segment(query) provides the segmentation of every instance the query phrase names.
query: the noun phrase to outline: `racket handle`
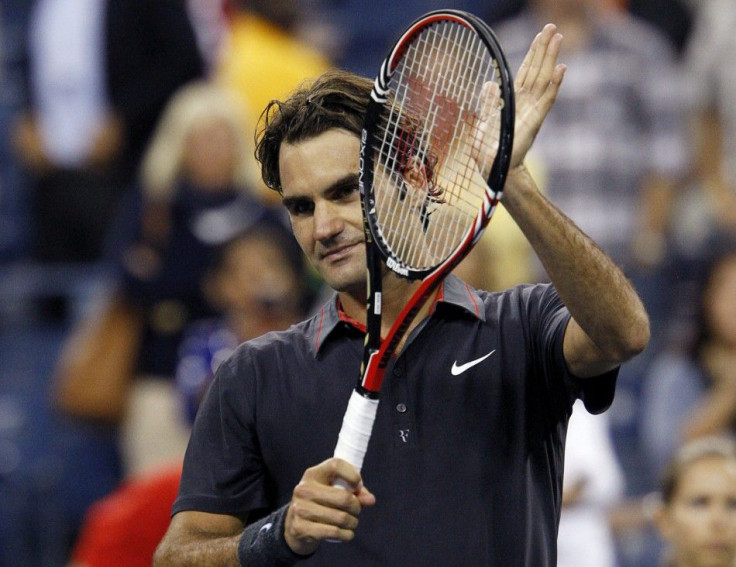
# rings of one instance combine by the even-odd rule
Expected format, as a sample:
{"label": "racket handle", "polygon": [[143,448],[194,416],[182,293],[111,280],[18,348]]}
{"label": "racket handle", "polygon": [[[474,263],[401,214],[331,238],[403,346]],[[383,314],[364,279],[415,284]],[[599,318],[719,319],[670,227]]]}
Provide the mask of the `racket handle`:
{"label": "racket handle", "polygon": [[[359,471],[361,470],[365,454],[367,449],[376,415],[378,404],[378,399],[372,399],[364,396],[354,390],[351,396],[344,416],[341,430],[339,434],[334,456],[348,461]],[[348,488],[347,483],[338,478],[334,485]]]}

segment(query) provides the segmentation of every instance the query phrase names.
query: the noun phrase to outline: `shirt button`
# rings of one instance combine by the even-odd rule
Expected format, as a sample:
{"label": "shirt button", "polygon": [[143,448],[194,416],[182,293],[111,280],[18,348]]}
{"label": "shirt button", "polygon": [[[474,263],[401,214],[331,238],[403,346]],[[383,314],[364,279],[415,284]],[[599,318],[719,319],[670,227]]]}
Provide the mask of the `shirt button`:
{"label": "shirt button", "polygon": [[396,376],[400,376],[402,373],[400,368],[396,367],[394,367],[393,370],[393,374]]}
{"label": "shirt button", "polygon": [[403,403],[398,403],[396,407],[397,412],[401,413],[405,413],[407,410],[407,406]]}

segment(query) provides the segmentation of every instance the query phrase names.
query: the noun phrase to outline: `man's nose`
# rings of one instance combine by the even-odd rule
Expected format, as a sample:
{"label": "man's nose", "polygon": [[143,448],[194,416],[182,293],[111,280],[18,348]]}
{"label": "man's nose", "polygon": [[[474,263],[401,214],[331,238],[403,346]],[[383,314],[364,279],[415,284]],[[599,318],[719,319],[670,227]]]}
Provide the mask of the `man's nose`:
{"label": "man's nose", "polygon": [[342,231],[344,227],[344,223],[337,209],[336,205],[328,202],[315,203],[314,216],[314,236],[315,240],[321,241],[329,239]]}

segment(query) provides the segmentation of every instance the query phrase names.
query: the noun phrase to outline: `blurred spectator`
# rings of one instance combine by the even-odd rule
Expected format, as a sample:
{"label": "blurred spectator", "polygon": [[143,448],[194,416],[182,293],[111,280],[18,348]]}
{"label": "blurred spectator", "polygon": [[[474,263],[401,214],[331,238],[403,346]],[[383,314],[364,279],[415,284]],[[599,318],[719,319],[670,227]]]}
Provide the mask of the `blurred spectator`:
{"label": "blurred spectator", "polygon": [[237,345],[272,330],[285,329],[308,313],[312,297],[307,284],[307,272],[302,255],[291,234],[280,226],[261,222],[243,232],[223,246],[212,269],[205,279],[205,290],[209,299],[222,315],[218,317],[200,320],[189,326],[179,349],[179,362],[176,374],[177,385],[184,398],[189,418],[193,420],[201,397],[212,379],[217,366],[230,355]]}
{"label": "blurred spectator", "polygon": [[20,172],[13,150],[11,140],[11,126],[21,105],[21,89],[24,64],[23,31],[27,23],[29,7],[26,0],[3,0],[0,7],[0,250],[0,261],[14,260],[27,256],[30,235],[29,216],[25,188],[20,181]]}
{"label": "blurred spectator", "polygon": [[667,543],[669,547],[661,565],[665,567],[733,567],[736,563],[736,448],[732,439],[709,437],[687,444],[681,448],[671,460],[661,486],[661,505],[655,515],[655,522],[661,536]]}
{"label": "blurred spectator", "polygon": [[678,54],[682,53],[688,41],[693,25],[693,16],[687,0],[621,0],[631,14],[650,23],[661,30],[670,40]]}
{"label": "blurred spectator", "polygon": [[330,53],[334,62],[337,66],[371,78],[377,75],[379,68],[389,49],[408,25],[426,12],[439,9],[461,9],[475,14],[492,24],[500,19],[516,12],[524,4],[524,0],[496,0],[492,2],[481,0],[405,0],[401,2],[390,0],[374,0],[370,2],[359,0],[317,0],[308,22],[313,26],[320,22],[327,21],[331,24],[328,32]]}
{"label": "blurred spectator", "polygon": [[[230,14],[230,23],[227,41],[222,51],[216,73],[218,80],[239,97],[250,124],[256,124],[260,115],[270,100],[281,97],[293,90],[303,81],[318,76],[331,65],[328,57],[298,37],[294,30],[302,21],[308,3],[279,0],[238,2]],[[263,199],[274,200],[274,192],[266,189],[261,179],[259,170],[255,169],[251,182]]]}
{"label": "blurred spectator", "polygon": [[624,493],[624,482],[623,473],[613,446],[609,429],[607,414],[592,415],[587,412],[582,402],[578,400],[573,407],[573,412],[568,425],[565,455],[562,510],[558,535],[558,567],[613,567],[617,565],[614,537],[609,522],[609,511],[619,503]]}
{"label": "blurred spectator", "polygon": [[732,32],[736,23],[736,3],[729,0],[702,0],[694,4],[695,26],[687,46],[684,58],[684,68],[694,90],[695,122],[692,129],[695,160],[693,167],[693,186],[681,201],[676,244],[686,259],[694,259],[709,247],[714,232],[726,231],[736,235],[736,135],[736,66],[732,63],[736,57],[736,38]]}
{"label": "blurred spectator", "polygon": [[93,504],[89,509],[72,555],[69,567],[150,567],[155,549],[168,527],[171,507],[177,494],[181,473],[181,465],[177,463],[166,467],[161,467],[124,482],[112,493]]}
{"label": "blurred spectator", "polygon": [[699,109],[704,111],[711,110],[719,116],[723,128],[722,135],[717,140],[720,144],[715,155],[719,161],[715,169],[717,174],[724,177],[733,194],[736,190],[736,71],[733,64],[733,58],[736,54],[736,38],[732,32],[736,23],[736,4],[727,0],[702,0],[697,3],[696,16],[696,26],[688,46],[686,63],[696,90],[696,102]]}
{"label": "blurred spectator", "polygon": [[204,74],[203,62],[182,0],[164,0],[140,3],[133,0],[34,0],[28,29],[26,107],[19,117],[14,134],[17,152],[31,177],[31,204],[35,256],[43,262],[84,262],[98,260],[102,252],[102,245],[121,193],[131,182],[137,169],[139,158],[161,111],[172,93],[181,85]]}
{"label": "blurred spectator", "polygon": [[[320,31],[320,40],[336,66],[369,77],[375,77],[390,47],[409,24],[428,11],[448,8],[468,11],[481,17],[491,24],[518,11],[525,0],[498,0],[491,2],[480,0],[406,0],[399,2],[388,0],[376,0],[369,2],[358,0],[312,0],[313,7],[306,15],[309,28]],[[300,29],[301,36],[305,34],[305,29]]]}
{"label": "blurred spectator", "polygon": [[[201,82],[188,85],[175,94],[162,116],[142,163],[141,190],[131,193],[132,203],[127,203],[115,231],[116,241],[110,245],[118,273],[110,301],[139,315],[144,323],[132,368],[135,378],[130,385],[121,431],[127,472],[134,473],[160,461],[181,455],[188,438],[188,430],[176,408],[174,377],[178,348],[184,329],[189,322],[215,313],[202,293],[201,281],[218,246],[240,230],[264,218],[282,219],[282,214],[271,211],[252,195],[248,179],[255,160],[248,152],[243,117],[235,100],[214,83]],[[83,402],[88,399],[92,384],[82,387],[78,379],[60,381],[57,391],[60,407],[76,415],[89,413]]]}
{"label": "blurred spectator", "polygon": [[698,310],[689,348],[663,351],[653,362],[645,379],[642,403],[641,437],[652,478],[656,478],[683,442],[711,434],[736,433],[736,246],[728,243],[723,251],[714,253],[712,262],[703,275],[703,282],[696,302]]}
{"label": "blurred spectator", "polygon": [[719,250],[719,241],[724,238],[736,240],[736,141],[736,70],[732,62],[736,56],[736,40],[731,32],[736,23],[736,2],[716,0],[705,0],[692,3],[695,25],[686,48],[682,63],[683,75],[687,77],[693,107],[690,137],[692,162],[685,190],[681,192],[674,209],[667,276],[673,287],[672,298],[667,305],[669,316],[666,339],[675,340],[688,331],[697,315],[698,287],[714,250]]}
{"label": "blurred spectator", "polygon": [[[183,410],[191,422],[194,418],[201,397],[211,381],[217,368],[240,343],[269,331],[281,330],[302,319],[304,312],[305,271],[301,254],[287,229],[269,222],[261,222],[252,226],[222,245],[205,280],[206,293],[222,312],[222,316],[196,322],[189,326],[180,351],[176,378]],[[154,551],[169,525],[171,508],[178,488],[181,466],[178,460],[172,465],[130,478],[116,491],[96,504],[90,509],[72,558],[74,567],[150,567]]]}
{"label": "blurred spectator", "polygon": [[[548,196],[622,267],[642,297],[650,316],[653,337],[646,352],[621,368],[616,397],[609,414],[612,439],[624,474],[627,496],[636,495],[643,490],[638,422],[642,376],[661,337],[667,313],[665,307],[673,283],[663,275],[669,252],[666,246],[673,203],[688,169],[686,80],[678,76],[674,49],[662,32],[633,16],[610,0],[527,0],[525,10],[495,27],[513,69],[519,65],[527,47],[520,38],[529,37],[546,22],[553,21],[564,38],[560,60],[569,66],[565,81],[535,143],[533,157],[538,160]],[[636,533],[617,549],[620,566],[629,567],[644,565],[639,560],[650,551]]]}
{"label": "blurred spectator", "polygon": [[630,271],[636,266],[657,264],[663,257],[664,234],[667,227],[669,198],[675,185],[684,174],[687,163],[683,116],[684,101],[672,87],[674,78],[673,53],[665,39],[652,28],[620,11],[607,7],[604,0],[529,0],[527,9],[498,28],[498,34],[512,65],[518,65],[525,49],[520,40],[530,29],[537,29],[541,22],[554,21],[564,36],[562,60],[568,63],[573,74],[568,73],[555,105],[536,142],[536,157],[542,161],[550,197],[615,259]]}
{"label": "blurred spectator", "polygon": [[[142,165],[141,183],[144,197],[137,234],[122,253],[122,294],[133,304],[145,311],[146,319],[135,384],[123,430],[124,451],[130,473],[138,471],[166,455],[158,453],[157,444],[164,439],[167,446],[158,449],[183,453],[183,445],[188,439],[188,432],[181,428],[181,415],[172,414],[173,382],[177,352],[184,330],[189,322],[214,313],[201,288],[202,280],[217,246],[242,229],[264,218],[282,219],[282,213],[269,210],[253,195],[250,183],[253,158],[248,149],[246,122],[236,102],[217,86],[201,83],[186,87],[174,97],[161,120]],[[168,425],[171,435],[160,435]]]}
{"label": "blurred spectator", "polygon": [[203,56],[208,72],[212,71],[216,65],[227,39],[228,21],[227,17],[231,0],[185,0],[200,51]]}

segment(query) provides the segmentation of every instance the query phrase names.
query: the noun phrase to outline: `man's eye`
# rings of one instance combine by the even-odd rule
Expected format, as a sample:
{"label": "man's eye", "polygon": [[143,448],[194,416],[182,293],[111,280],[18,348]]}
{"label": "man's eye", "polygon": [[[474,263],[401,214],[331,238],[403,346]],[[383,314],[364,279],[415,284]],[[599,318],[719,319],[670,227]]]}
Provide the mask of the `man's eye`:
{"label": "man's eye", "polygon": [[287,208],[290,214],[294,216],[301,216],[311,214],[314,208],[313,203],[308,201],[296,201],[288,204]]}

